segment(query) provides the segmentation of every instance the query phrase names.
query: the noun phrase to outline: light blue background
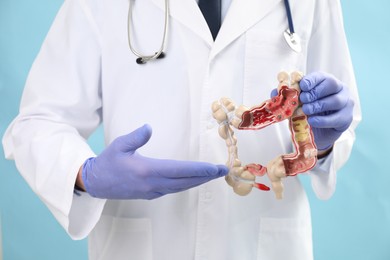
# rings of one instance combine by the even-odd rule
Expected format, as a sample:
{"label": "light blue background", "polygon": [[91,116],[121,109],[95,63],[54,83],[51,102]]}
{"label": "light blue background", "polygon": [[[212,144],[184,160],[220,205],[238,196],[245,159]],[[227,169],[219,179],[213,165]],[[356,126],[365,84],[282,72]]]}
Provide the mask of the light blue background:
{"label": "light blue background", "polygon": [[[320,201],[315,198],[311,190],[307,188],[312,206],[315,260],[390,260],[390,170],[386,168],[386,162],[389,158],[390,139],[388,134],[389,110],[387,106],[390,95],[390,62],[390,1],[386,0],[356,1],[352,0],[343,0],[345,25],[360,92],[363,115],[363,121],[357,131],[357,141],[349,163],[339,173],[337,192],[330,201]],[[3,160],[4,152],[0,148],[0,210],[2,226],[3,256],[5,260],[42,259],[87,259],[87,241],[72,241],[26,184],[16,170],[13,162]],[[17,113],[22,89],[30,66],[60,5],[63,0],[0,0],[0,137],[4,132],[6,127]],[[97,152],[103,147],[99,131],[89,140]],[[306,187],[310,185],[307,177],[301,177]]]}

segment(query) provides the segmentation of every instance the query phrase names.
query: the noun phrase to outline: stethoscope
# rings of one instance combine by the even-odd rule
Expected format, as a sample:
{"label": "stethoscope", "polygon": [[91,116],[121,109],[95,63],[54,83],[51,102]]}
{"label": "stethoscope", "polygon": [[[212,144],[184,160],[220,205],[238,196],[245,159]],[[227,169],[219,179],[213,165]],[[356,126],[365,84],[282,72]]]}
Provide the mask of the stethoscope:
{"label": "stethoscope", "polygon": [[300,53],[302,50],[301,45],[301,41],[299,35],[296,33],[295,33],[293,21],[290,7],[289,2],[289,0],[284,0],[285,7],[286,11],[289,28],[284,32],[284,36],[287,43],[294,52]]}
{"label": "stethoscope", "polygon": [[[129,47],[135,56],[137,56],[136,63],[139,64],[144,64],[150,61],[161,59],[165,57],[164,49],[167,41],[167,37],[169,24],[169,0],[165,0],[165,13],[164,30],[161,45],[158,51],[151,55],[146,55],[142,54],[136,50],[134,48],[132,44],[131,30],[132,24],[132,1],[134,0],[129,0],[128,21],[127,27],[128,35],[128,41]],[[289,0],[284,0],[288,23],[288,29],[284,33],[284,37],[287,43],[292,50],[298,53],[300,53],[302,49],[299,35],[295,32],[293,22],[291,11],[289,3]]]}
{"label": "stethoscope", "polygon": [[165,0],[165,13],[164,30],[161,45],[158,51],[151,55],[146,55],[142,54],[135,50],[132,44],[131,36],[132,18],[132,1],[134,0],[129,0],[128,21],[127,32],[128,30],[128,44],[131,51],[137,56],[136,63],[139,64],[144,64],[150,61],[158,59],[161,59],[165,57],[164,51],[166,43],[166,37],[168,33],[169,19],[169,0]]}

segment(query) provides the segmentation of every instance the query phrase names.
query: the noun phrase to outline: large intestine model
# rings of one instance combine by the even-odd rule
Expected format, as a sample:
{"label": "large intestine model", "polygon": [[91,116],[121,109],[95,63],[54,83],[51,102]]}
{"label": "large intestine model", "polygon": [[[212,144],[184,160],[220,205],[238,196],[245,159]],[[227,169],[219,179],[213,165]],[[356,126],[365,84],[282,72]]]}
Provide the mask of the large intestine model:
{"label": "large intestine model", "polygon": [[[300,90],[299,86],[299,82],[302,78],[302,74],[298,72],[292,72],[290,76],[287,72],[280,72],[277,77],[279,82],[277,95],[257,106],[249,108],[242,105],[237,108],[233,102],[227,98],[221,98],[220,100],[213,102],[212,107],[213,116],[219,123],[218,133],[225,141],[228,148],[228,158],[227,165],[230,170],[226,178],[227,183],[232,186],[235,193],[243,196],[249,194],[253,187],[266,191],[270,190],[269,187],[256,181],[256,176],[263,176],[267,174],[271,182],[272,187],[277,199],[282,199],[284,190],[282,179],[288,176],[294,176],[300,173],[306,172],[314,167],[317,161],[317,150],[311,128],[307,120],[307,116],[303,113],[299,99]],[[289,126],[291,133],[291,138],[295,148],[293,153],[289,154],[281,155],[272,160],[265,166],[253,163],[243,166],[238,157],[237,138],[235,137],[233,127],[240,130],[258,130],[266,127],[272,124],[280,122],[286,119],[289,119]]]}

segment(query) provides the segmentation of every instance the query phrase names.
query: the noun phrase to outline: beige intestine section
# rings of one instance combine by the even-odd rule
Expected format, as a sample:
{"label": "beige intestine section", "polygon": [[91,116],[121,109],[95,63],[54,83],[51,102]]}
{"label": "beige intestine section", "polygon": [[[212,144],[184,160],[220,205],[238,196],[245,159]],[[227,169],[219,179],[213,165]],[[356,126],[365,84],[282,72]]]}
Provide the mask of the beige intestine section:
{"label": "beige intestine section", "polygon": [[238,158],[237,140],[231,125],[236,126],[240,125],[242,113],[249,109],[241,105],[237,110],[234,103],[229,98],[221,98],[220,100],[213,102],[212,107],[213,116],[219,124],[218,132],[220,137],[225,140],[226,145],[228,149],[228,160],[226,164],[230,170],[227,176],[225,177],[228,184],[233,187],[234,192],[243,196],[249,194],[252,190],[255,179],[255,176],[253,175],[243,167],[241,162]]}

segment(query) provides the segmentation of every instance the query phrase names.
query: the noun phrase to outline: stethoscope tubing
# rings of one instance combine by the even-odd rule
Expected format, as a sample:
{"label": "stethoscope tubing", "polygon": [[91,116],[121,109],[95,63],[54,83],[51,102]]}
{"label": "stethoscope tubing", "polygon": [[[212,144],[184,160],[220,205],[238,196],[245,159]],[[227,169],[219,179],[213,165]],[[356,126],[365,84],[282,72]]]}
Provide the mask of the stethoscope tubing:
{"label": "stethoscope tubing", "polygon": [[293,22],[292,15],[290,7],[289,0],[284,0],[284,1],[286,12],[288,23],[290,33],[293,34],[295,33],[294,26]]}
{"label": "stethoscope tubing", "polygon": [[165,57],[164,51],[167,40],[166,38],[168,34],[169,22],[169,14],[170,16],[169,7],[169,0],[165,0],[165,7],[164,28],[163,35],[161,43],[161,45],[158,51],[151,55],[146,55],[142,54],[139,52],[133,47],[131,34],[132,20],[132,1],[134,0],[129,0],[128,20],[127,24],[128,40],[128,44],[130,49],[137,58],[136,61],[139,64],[143,64],[151,60],[153,60]]}
{"label": "stethoscope tubing", "polygon": [[[162,40],[161,45],[158,51],[151,55],[146,55],[142,54],[136,50],[133,46],[132,41],[131,31],[132,23],[132,2],[133,0],[129,0],[129,5],[127,26],[128,38],[128,44],[131,51],[137,58],[136,61],[139,64],[144,64],[149,61],[157,59],[164,58],[165,56],[164,50],[166,45],[168,32],[170,11],[169,10],[169,0],[165,0],[165,15],[164,28]],[[285,37],[288,43],[293,50],[299,52],[301,51],[296,49],[300,49],[299,36],[295,32],[294,26],[289,0],[284,0],[285,7],[288,23],[288,36]]]}

